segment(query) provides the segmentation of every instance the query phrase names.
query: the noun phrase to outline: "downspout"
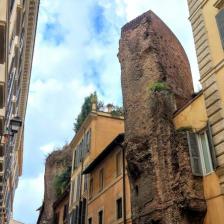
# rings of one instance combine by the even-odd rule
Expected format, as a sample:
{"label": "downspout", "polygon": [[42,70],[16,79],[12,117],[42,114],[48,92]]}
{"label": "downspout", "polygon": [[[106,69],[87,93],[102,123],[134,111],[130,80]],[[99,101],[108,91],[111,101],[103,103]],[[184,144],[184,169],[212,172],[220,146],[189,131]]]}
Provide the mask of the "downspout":
{"label": "downspout", "polygon": [[[82,184],[83,180],[82,182],[83,178],[83,174],[82,176],[83,168],[83,157],[82,159],[81,165],[80,180],[81,178],[80,183],[80,188],[79,203],[79,218],[78,223],[81,224],[82,224],[83,220],[82,219],[82,206],[81,202],[82,198]],[[80,206],[81,204],[81,208]]]}
{"label": "downspout", "polygon": [[122,149],[122,166],[123,172],[122,170],[123,174],[122,172],[123,186],[123,210],[124,208],[123,223],[125,224],[127,223],[126,218],[126,179],[125,181],[126,177],[125,161],[125,150],[123,146],[121,145],[120,145]]}

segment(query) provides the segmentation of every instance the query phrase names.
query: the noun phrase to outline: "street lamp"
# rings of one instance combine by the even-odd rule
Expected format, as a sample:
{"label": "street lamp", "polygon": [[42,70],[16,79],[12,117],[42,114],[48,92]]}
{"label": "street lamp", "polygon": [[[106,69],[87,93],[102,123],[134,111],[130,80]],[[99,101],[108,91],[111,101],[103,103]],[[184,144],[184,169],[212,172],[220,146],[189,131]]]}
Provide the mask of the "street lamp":
{"label": "street lamp", "polygon": [[20,117],[16,116],[18,117],[15,117],[11,119],[9,124],[10,128],[10,130],[13,134],[17,133],[19,129],[22,125],[22,121],[21,121]]}

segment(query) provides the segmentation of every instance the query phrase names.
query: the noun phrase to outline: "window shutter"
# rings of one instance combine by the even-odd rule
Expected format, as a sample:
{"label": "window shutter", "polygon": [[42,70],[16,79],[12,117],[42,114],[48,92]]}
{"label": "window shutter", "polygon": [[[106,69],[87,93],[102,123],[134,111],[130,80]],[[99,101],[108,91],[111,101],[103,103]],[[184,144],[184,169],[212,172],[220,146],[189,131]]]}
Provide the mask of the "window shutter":
{"label": "window shutter", "polygon": [[86,200],[84,197],[82,204],[81,217],[81,224],[85,224],[86,210]]}
{"label": "window shutter", "polygon": [[74,151],[73,162],[73,171],[76,167],[76,150]]}
{"label": "window shutter", "polygon": [[192,171],[195,176],[201,176],[203,175],[202,170],[200,158],[199,149],[198,145],[197,138],[196,134],[192,132],[187,132],[188,143],[189,147],[190,159],[191,163]]}
{"label": "window shutter", "polygon": [[78,158],[78,148],[76,147],[75,151],[76,151],[75,164],[76,169],[78,164],[78,162],[77,164]]}
{"label": "window shutter", "polygon": [[216,169],[218,165],[217,160],[216,153],[214,145],[213,140],[212,132],[210,124],[208,122],[207,127],[207,131],[206,129],[208,139],[209,147],[212,160],[213,165],[213,169]]}
{"label": "window shutter", "polygon": [[87,151],[87,137],[88,133],[89,132],[85,133],[84,138],[84,157],[86,155]]}
{"label": "window shutter", "polygon": [[90,151],[91,143],[91,128],[88,132],[88,136],[87,147],[88,153]]}
{"label": "window shutter", "polygon": [[76,201],[78,201],[80,196],[80,187],[81,181],[81,177],[82,176],[78,175],[77,184],[77,188],[76,197]]}
{"label": "window shutter", "polygon": [[224,9],[222,9],[216,16],[216,20],[220,36],[223,48],[224,48]]}

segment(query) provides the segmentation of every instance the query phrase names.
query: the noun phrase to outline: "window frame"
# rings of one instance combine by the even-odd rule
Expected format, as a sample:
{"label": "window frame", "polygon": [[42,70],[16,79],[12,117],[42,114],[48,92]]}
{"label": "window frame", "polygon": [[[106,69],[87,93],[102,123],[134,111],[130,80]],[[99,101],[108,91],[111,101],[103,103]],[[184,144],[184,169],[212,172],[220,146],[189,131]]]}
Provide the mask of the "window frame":
{"label": "window frame", "polygon": [[218,12],[215,17],[216,21],[216,23],[220,39],[223,50],[224,48],[224,24],[223,26],[222,21],[224,21],[224,8],[221,8]]}
{"label": "window frame", "polygon": [[[212,156],[210,150],[209,141],[207,131],[208,130],[204,129],[200,131],[201,132],[196,133],[198,146],[199,149],[200,159],[202,171],[203,176],[206,176],[212,173],[213,171],[214,173],[214,169],[212,160]],[[208,155],[209,165],[211,168],[211,169],[208,173],[206,170],[206,165],[205,158],[203,150],[203,145],[201,137],[201,135],[203,135],[205,136],[206,150]]]}
{"label": "window frame", "polygon": [[[116,203],[116,220],[121,220],[123,217],[123,199],[124,198],[121,197],[117,198]],[[121,204],[119,205],[121,206],[120,208],[118,203],[120,200]],[[119,216],[120,212],[121,212],[121,216]],[[119,211],[119,207],[121,210],[121,211]]]}
{"label": "window frame", "polygon": [[92,175],[89,179],[89,198],[91,199],[93,196],[93,187],[94,183]]}
{"label": "window frame", "polygon": [[[92,220],[93,220],[92,217],[88,217],[88,224],[92,224],[93,223]],[[91,219],[91,223],[90,221]]]}
{"label": "window frame", "polygon": [[[97,218],[98,216],[97,220],[98,218],[98,224],[104,224],[104,209],[100,209],[98,212]],[[102,213],[102,223],[100,223],[100,213]]]}
{"label": "window frame", "polygon": [[99,171],[99,192],[103,190],[104,188],[104,170],[102,167]]}
{"label": "window frame", "polygon": [[[209,125],[209,121],[206,126],[204,128],[197,132],[189,131],[187,131],[187,135],[189,152],[190,159],[192,171],[193,175],[198,176],[206,176],[214,172],[218,166],[217,161],[216,151],[215,151],[212,132],[210,124]],[[204,135],[205,137],[206,149],[206,153],[208,157],[208,165],[210,166],[206,166],[206,162],[203,149],[202,141],[201,136]],[[206,170],[207,167],[211,167],[208,169],[209,171]]]}
{"label": "window frame", "polygon": [[[123,164],[122,157],[122,152],[120,149],[120,151],[116,153],[116,177],[118,177],[122,175],[122,168]],[[120,170],[119,168],[119,164],[120,162]],[[119,162],[119,157],[120,157],[120,161]]]}

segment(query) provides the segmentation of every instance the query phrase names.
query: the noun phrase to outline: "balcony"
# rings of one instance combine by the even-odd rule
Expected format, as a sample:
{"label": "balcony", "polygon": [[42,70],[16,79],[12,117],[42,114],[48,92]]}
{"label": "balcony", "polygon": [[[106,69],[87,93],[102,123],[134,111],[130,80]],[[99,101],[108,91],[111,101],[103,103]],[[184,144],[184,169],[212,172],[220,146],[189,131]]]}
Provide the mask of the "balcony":
{"label": "balcony", "polygon": [[0,21],[0,64],[4,64],[5,63],[5,59],[6,43],[6,27],[5,23]]}

